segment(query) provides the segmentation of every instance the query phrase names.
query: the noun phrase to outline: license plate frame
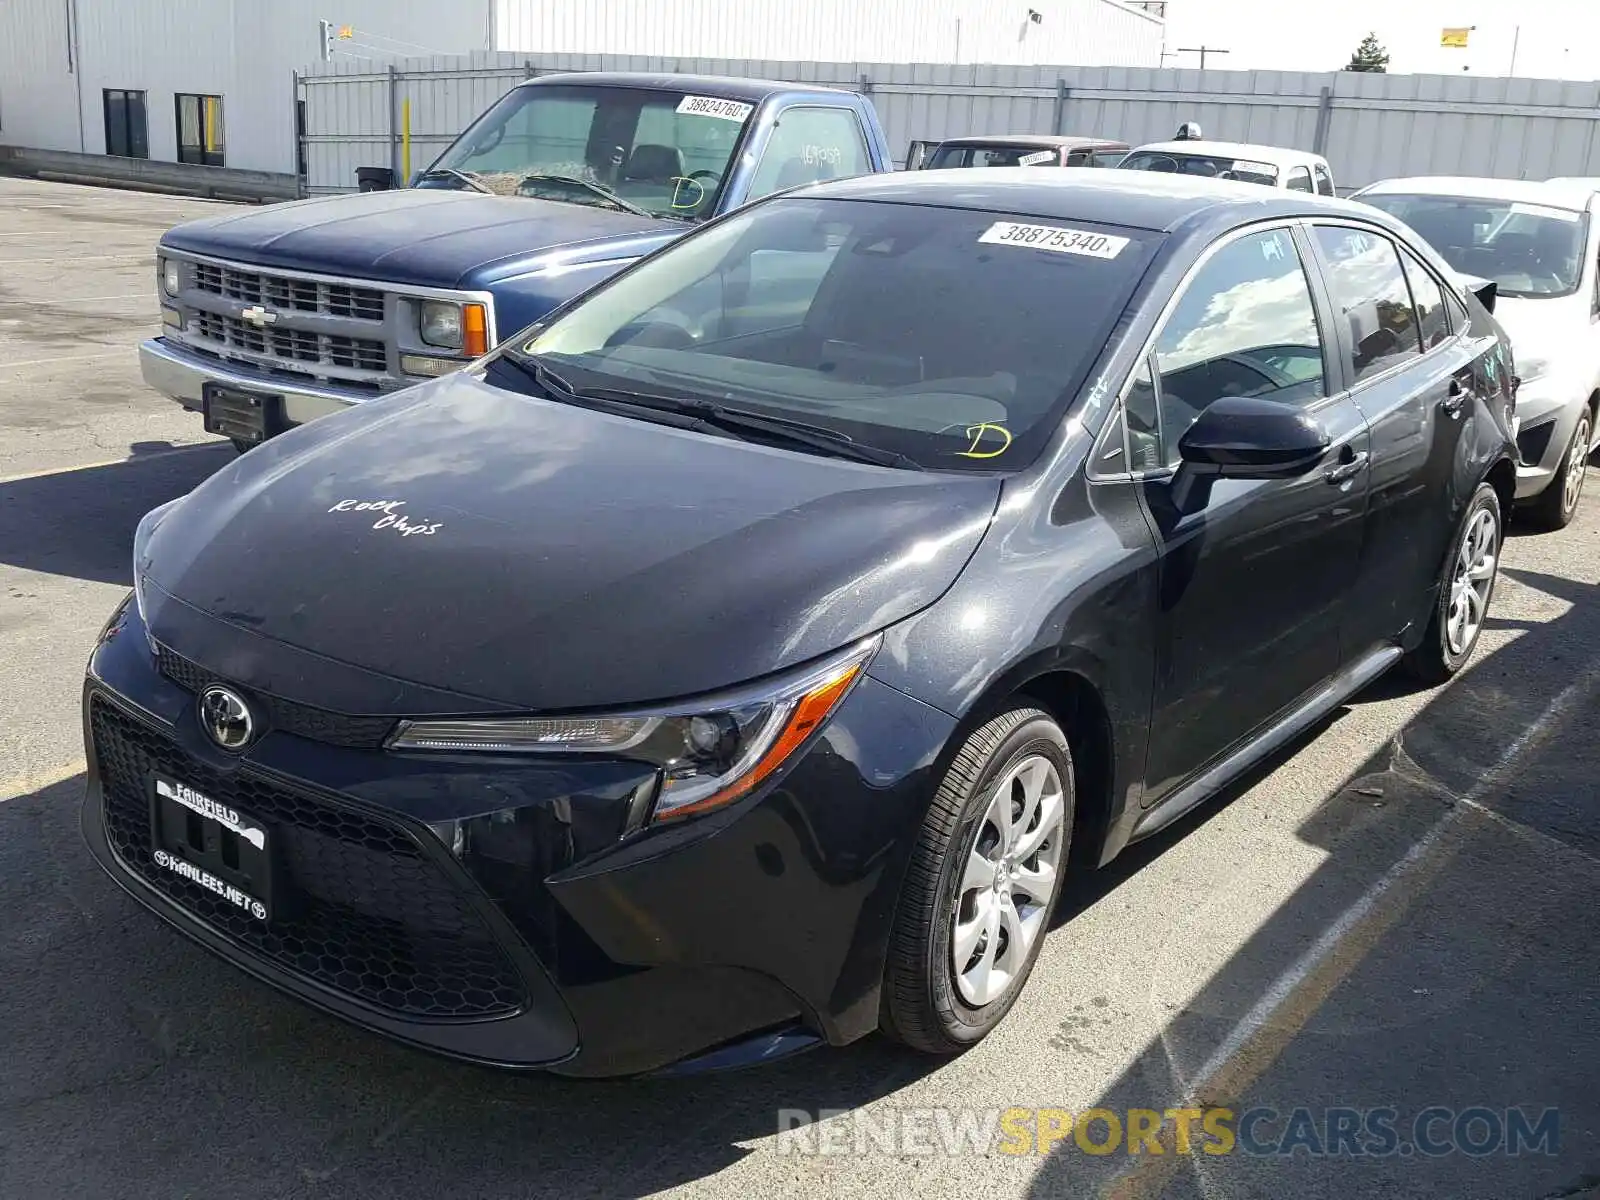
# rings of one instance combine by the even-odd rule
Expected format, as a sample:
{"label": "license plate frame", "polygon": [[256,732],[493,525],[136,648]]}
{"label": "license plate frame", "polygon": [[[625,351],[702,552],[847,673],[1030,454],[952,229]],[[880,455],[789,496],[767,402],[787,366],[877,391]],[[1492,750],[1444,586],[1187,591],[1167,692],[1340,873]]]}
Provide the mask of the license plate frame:
{"label": "license plate frame", "polygon": [[209,432],[250,444],[258,444],[284,431],[283,396],[213,383],[207,383],[202,386],[202,411],[204,428]]}
{"label": "license plate frame", "polygon": [[148,784],[153,859],[158,870],[200,886],[260,923],[270,923],[273,913],[274,841],[268,825],[170,776],[152,772]]}

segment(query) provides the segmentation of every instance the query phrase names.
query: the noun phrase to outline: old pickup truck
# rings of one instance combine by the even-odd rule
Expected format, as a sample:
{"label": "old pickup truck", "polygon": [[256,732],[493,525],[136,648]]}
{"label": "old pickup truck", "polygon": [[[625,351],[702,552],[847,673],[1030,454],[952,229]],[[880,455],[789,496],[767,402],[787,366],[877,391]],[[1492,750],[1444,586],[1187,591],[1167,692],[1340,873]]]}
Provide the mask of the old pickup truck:
{"label": "old pickup truck", "polygon": [[316,198],[193,221],[173,228],[159,242],[156,267],[163,331],[140,346],[142,377],[243,450],[293,426],[457,369],[585,289],[712,217],[779,190],[823,179],[893,170],[892,156],[871,102],[853,92],[756,80],[682,75],[586,73],[542,76],[511,89],[404,188]]}

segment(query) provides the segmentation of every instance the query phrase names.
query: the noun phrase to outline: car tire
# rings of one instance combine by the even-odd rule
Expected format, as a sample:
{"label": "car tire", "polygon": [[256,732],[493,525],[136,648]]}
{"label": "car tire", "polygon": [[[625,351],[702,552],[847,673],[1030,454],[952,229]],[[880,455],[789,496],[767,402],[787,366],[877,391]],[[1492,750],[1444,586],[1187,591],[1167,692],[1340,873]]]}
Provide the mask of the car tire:
{"label": "car tire", "polygon": [[[1075,802],[1073,760],[1066,736],[1050,715],[1031,705],[1017,705],[989,719],[967,736],[947,771],[925,815],[912,856],[892,932],[884,980],[882,1024],[887,1035],[919,1051],[949,1056],[977,1043],[1002,1019],[1025,985],[1044,939],[1068,863]],[[999,825],[1009,815],[1009,831]]]}
{"label": "car tire", "polygon": [[1577,512],[1586,476],[1593,423],[1591,411],[1586,407],[1563,454],[1562,465],[1550,483],[1528,507],[1528,516],[1537,527],[1550,531],[1560,530],[1570,524]]}
{"label": "car tire", "polygon": [[1458,673],[1472,655],[1487,617],[1497,579],[1500,553],[1504,538],[1503,517],[1498,497],[1492,485],[1480,483],[1461,521],[1440,578],[1439,595],[1422,643],[1404,659],[1411,676],[1430,686],[1443,683]]}

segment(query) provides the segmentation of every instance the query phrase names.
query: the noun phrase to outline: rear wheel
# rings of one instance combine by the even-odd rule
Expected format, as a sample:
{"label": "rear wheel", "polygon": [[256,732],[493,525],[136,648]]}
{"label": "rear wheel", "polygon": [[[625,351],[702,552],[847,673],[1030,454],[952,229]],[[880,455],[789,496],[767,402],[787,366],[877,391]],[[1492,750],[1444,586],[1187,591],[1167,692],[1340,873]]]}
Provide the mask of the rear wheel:
{"label": "rear wheel", "polygon": [[1067,864],[1075,797],[1071,754],[1065,735],[1048,713],[1020,704],[987,721],[965,740],[925,815],[897,915],[885,976],[883,1026],[890,1037],[929,1053],[952,1054],[977,1042],[999,1022],[1021,991],[1037,957]]}
{"label": "rear wheel", "polygon": [[1591,413],[1586,408],[1580,418],[1559,470],[1548,486],[1528,508],[1529,515],[1540,528],[1554,530],[1565,528],[1575,516],[1585,483],[1593,422]]}
{"label": "rear wheel", "polygon": [[1454,550],[1440,579],[1440,595],[1422,644],[1406,658],[1406,666],[1421,683],[1439,684],[1454,676],[1470,658],[1485,623],[1497,576],[1502,535],[1501,512],[1498,497],[1491,485],[1481,483],[1466,511],[1454,544]]}

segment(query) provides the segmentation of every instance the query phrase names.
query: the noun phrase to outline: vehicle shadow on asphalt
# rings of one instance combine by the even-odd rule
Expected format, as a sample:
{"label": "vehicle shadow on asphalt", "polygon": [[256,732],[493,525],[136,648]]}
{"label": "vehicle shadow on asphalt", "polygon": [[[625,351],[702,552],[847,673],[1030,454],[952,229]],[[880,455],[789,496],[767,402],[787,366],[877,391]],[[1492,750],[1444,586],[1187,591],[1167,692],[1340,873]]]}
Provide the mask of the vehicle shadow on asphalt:
{"label": "vehicle shadow on asphalt", "polygon": [[[1570,606],[1550,621],[1497,621],[1520,633],[1436,694],[1389,744],[1353,770],[1296,832],[1325,856],[1287,901],[1260,923],[1223,871],[1211,901],[1198,911],[1173,913],[1172,940],[1237,946],[1221,969],[1204,979],[1152,980],[1151,999],[1173,1010],[1161,1033],[1094,1103],[1124,1122],[1112,1153],[1090,1153],[1071,1134],[1041,1154],[1029,1195],[1038,1199],[1108,1195],[1178,1200],[1349,1196],[1491,1198],[1585,1195],[1600,1179],[1600,1099],[1592,1088],[1593,1064],[1600,1061],[1595,964],[1600,958],[1600,806],[1594,802],[1600,759],[1600,609],[1589,585],[1530,571],[1506,569],[1505,576]],[[1241,1113],[1257,1107],[1272,1110],[1230,1154],[1130,1154],[1125,1134],[1129,1109],[1163,1111],[1194,1102]],[[1389,1153],[1328,1153],[1327,1108],[1393,1108],[1397,1140]],[[1424,1132],[1448,1146],[1461,1110],[1481,1110],[1466,1139],[1481,1151],[1493,1131],[1503,1140],[1484,1153],[1421,1154],[1414,1121],[1432,1105],[1452,1110]],[[1535,1124],[1547,1108],[1560,1110],[1556,1152],[1501,1153],[1515,1105]],[[1293,1109],[1310,1108],[1313,1142],[1279,1154]],[[1087,1145],[1104,1146],[1110,1128],[1096,1118]],[[1167,848],[1157,842],[1129,852],[1143,862]],[[1336,950],[1324,953],[1333,926],[1343,931]],[[1363,1128],[1357,1146],[1384,1150]]]}
{"label": "vehicle shadow on asphalt", "polygon": [[185,494],[237,457],[231,446],[221,442],[173,451],[155,444],[138,444],[130,449],[131,457],[124,461],[0,483],[0,564],[37,572],[101,583],[131,585],[131,549],[134,530],[144,513],[168,500]]}

